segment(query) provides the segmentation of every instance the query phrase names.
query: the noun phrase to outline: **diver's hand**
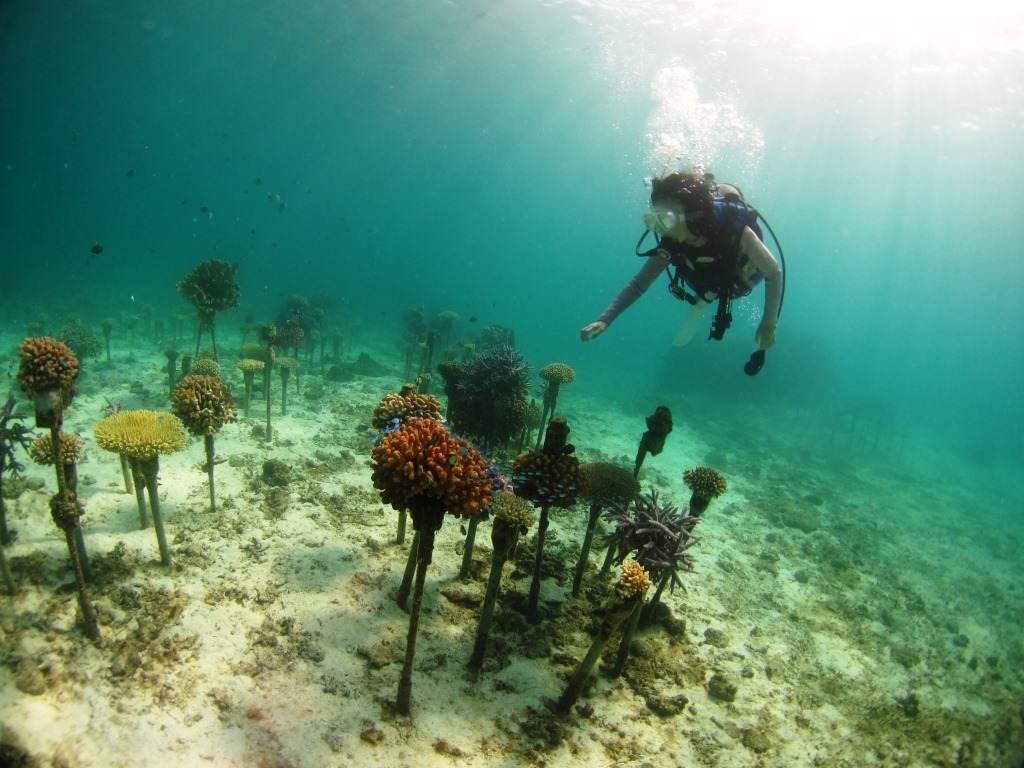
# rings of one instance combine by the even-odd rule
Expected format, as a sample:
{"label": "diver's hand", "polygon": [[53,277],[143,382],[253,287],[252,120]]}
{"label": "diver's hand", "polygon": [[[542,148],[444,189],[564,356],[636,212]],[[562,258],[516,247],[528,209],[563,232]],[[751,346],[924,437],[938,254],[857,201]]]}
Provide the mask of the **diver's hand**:
{"label": "diver's hand", "polygon": [[580,332],[581,341],[585,343],[601,335],[607,328],[607,324],[601,321],[597,321],[584,327]]}
{"label": "diver's hand", "polygon": [[755,340],[760,350],[766,350],[772,347],[775,342],[775,327],[762,323],[759,326],[755,334]]}

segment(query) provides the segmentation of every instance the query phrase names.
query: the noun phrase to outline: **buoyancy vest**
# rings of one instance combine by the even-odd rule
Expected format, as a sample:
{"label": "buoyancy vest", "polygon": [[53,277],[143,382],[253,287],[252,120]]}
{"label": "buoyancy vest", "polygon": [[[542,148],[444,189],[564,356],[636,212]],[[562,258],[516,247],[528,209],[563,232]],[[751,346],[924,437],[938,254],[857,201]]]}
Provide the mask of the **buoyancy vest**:
{"label": "buoyancy vest", "polygon": [[[741,200],[716,199],[713,203],[713,214],[716,220],[711,235],[703,245],[684,243],[663,237],[655,251],[666,263],[674,294],[693,303],[701,300],[709,303],[726,295],[729,299],[745,296],[764,279],[764,275],[740,250],[740,242],[745,228],[749,227],[760,240],[763,235],[757,220],[757,211]],[[683,284],[693,291],[692,297],[686,293]]]}
{"label": "buoyancy vest", "polygon": [[[783,284],[782,295],[784,300],[786,269],[782,248],[770,225],[755,209],[747,204],[740,189],[732,184],[718,182],[714,185],[713,215],[716,221],[710,228],[712,234],[704,245],[698,246],[658,237],[656,247],[646,252],[639,251],[650,230],[645,230],[635,248],[636,256],[658,256],[664,261],[670,280],[669,290],[675,297],[692,303],[718,301],[718,308],[711,329],[709,339],[721,340],[732,321],[731,306],[733,298],[746,296],[766,277],[739,249],[744,230],[747,226],[763,243],[762,221],[772,236],[781,263]],[[694,293],[687,293],[687,285]]]}

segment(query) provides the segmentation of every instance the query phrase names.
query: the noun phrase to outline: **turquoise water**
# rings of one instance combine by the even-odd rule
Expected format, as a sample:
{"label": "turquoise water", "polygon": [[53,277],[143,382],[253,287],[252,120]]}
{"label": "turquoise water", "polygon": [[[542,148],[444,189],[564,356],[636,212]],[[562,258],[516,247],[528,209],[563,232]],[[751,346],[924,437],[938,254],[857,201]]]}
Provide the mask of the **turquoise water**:
{"label": "turquoise water", "polygon": [[[73,3],[59,10],[22,2],[4,4],[2,49],[4,260],[32,268],[7,272],[3,299],[13,309],[43,301],[44,292],[74,299],[82,312],[132,311],[133,305],[180,306],[172,284],[200,258],[239,261],[245,313],[272,314],[287,294],[325,291],[348,300],[371,324],[390,324],[405,308],[423,303],[514,328],[533,358],[570,360],[591,378],[636,386],[663,357],[680,309],[660,284],[599,343],[586,350],[573,343],[575,330],[596,317],[637,266],[632,253],[646,199],[644,177],[697,161],[740,185],[781,236],[791,272],[779,344],[758,384],[780,396],[816,397],[872,392],[910,422],[964,448],[983,442],[997,459],[1019,468],[1024,327],[1016,301],[1024,267],[1013,241],[1022,103],[1020,14],[996,3],[975,15],[963,11],[854,23],[872,9],[836,21],[769,6],[756,17],[731,4],[521,2],[507,3],[140,4]],[[756,295],[729,336],[722,363],[745,393],[738,369],[750,350]],[[802,388],[807,365],[818,387]],[[93,242],[105,246],[101,257],[88,258]]]}
{"label": "turquoise water", "polygon": [[[191,312],[173,287],[199,260],[219,258],[238,263],[243,306],[222,324],[237,326],[244,314],[269,322],[290,294],[326,294],[335,300],[333,319],[376,339],[398,337],[407,309],[452,310],[478,323],[507,325],[535,368],[559,360],[575,367],[581,390],[607,395],[607,406],[648,413],[662,400],[692,426],[704,409],[720,419],[759,420],[758,431],[791,430],[808,451],[830,454],[852,421],[891,442],[892,460],[926,468],[909,482],[934,481],[922,494],[938,500],[939,530],[985,525],[1003,533],[999,556],[969,536],[962,544],[981,571],[1021,561],[1024,356],[1024,258],[1017,240],[1024,112],[1024,12],[1007,3],[975,3],[911,14],[876,3],[845,9],[719,2],[195,2],[6,2],[0,8],[0,198],[2,331],[16,339],[41,311],[56,321],[73,312],[91,323],[151,306],[159,313]],[[683,308],[659,284],[592,345],[579,344],[578,329],[595,318],[640,265],[633,253],[647,199],[646,176],[698,163],[740,186],[781,237],[790,276],[776,345],[756,380],[742,375],[760,308],[761,292],[739,304],[727,340],[670,347]],[[1021,617],[1019,579],[1001,595],[1011,616]],[[837,464],[858,459],[836,451]]]}

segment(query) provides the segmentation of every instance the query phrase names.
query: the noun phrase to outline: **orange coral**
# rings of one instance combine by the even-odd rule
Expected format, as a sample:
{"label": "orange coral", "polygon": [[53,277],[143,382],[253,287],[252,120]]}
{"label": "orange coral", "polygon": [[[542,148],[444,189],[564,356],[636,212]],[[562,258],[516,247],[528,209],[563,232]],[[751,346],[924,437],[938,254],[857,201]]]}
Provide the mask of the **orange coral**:
{"label": "orange coral", "polygon": [[62,390],[69,391],[74,395],[74,382],[79,372],[79,363],[73,351],[65,344],[49,337],[26,338],[20,346],[21,361],[18,373],[18,379],[23,391],[31,395],[49,391]]}
{"label": "orange coral", "polygon": [[454,437],[440,419],[420,418],[414,419],[387,433],[371,453],[374,466],[372,478],[374,487],[381,491],[382,500],[398,510],[410,508],[412,502],[423,498],[437,501],[449,514],[469,519],[489,509],[492,499],[492,488],[487,473],[489,467],[483,456],[465,439]]}

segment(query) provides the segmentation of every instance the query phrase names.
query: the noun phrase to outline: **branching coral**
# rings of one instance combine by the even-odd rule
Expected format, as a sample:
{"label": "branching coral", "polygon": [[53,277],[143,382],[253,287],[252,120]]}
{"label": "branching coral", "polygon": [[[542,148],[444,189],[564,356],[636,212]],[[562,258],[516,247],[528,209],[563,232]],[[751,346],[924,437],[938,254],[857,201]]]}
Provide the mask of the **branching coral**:
{"label": "branching coral", "polygon": [[500,520],[517,529],[520,534],[524,533],[535,521],[534,511],[526,500],[519,497],[510,491],[503,491],[495,494],[490,511],[494,520]]}
{"label": "branching coral", "polygon": [[532,624],[539,621],[539,596],[544,542],[548,523],[548,511],[551,506],[568,508],[575,502],[578,494],[585,489],[585,478],[579,467],[579,461],[571,454],[574,448],[566,443],[570,431],[564,419],[552,419],[545,435],[544,447],[518,456],[513,465],[513,480],[516,495],[529,500],[541,507],[533,572],[527,606],[527,617]]}
{"label": "branching coral", "polygon": [[549,455],[540,450],[534,450],[517,457],[513,465],[513,482],[516,494],[541,507],[551,507],[568,508],[574,504],[581,489],[585,487],[578,459],[572,455]]}
{"label": "branching coral", "polygon": [[211,358],[201,357],[194,361],[189,371],[189,375],[194,375],[220,378],[222,375],[222,370],[219,362]]}
{"label": "branching coral", "polygon": [[[487,510],[491,503],[491,485],[488,473],[489,466],[483,456],[465,439],[454,437],[440,420],[426,418],[412,420],[387,433],[371,452],[374,465],[372,479],[374,487],[381,491],[382,500],[397,509],[407,508],[412,512],[420,506],[437,507],[455,516],[468,519]],[[416,513],[412,518],[416,527]]]}
{"label": "branching coral", "polygon": [[618,583],[615,588],[618,595],[621,599],[628,599],[637,595],[644,596],[652,583],[648,573],[644,567],[635,561],[627,561],[622,564],[622,574]]}
{"label": "branching coral", "polygon": [[128,410],[115,413],[101,420],[94,428],[94,437],[101,448],[116,453],[122,453],[134,459],[145,459],[182,450],[186,444],[186,438],[182,422],[176,417],[168,413],[145,410]]}
{"label": "branching coral", "polygon": [[215,318],[217,312],[237,307],[239,303],[240,289],[235,277],[238,265],[215,259],[201,262],[177,284],[178,291],[196,307],[199,319],[199,329],[197,334],[196,353],[197,357],[203,330],[209,330],[211,337],[215,358],[218,358],[215,331]]}
{"label": "branching coral", "polygon": [[[65,344],[46,337],[26,339],[21,346],[21,360],[18,376],[22,389],[33,397],[37,426],[49,428],[51,441],[50,454],[55,457],[64,457],[64,452],[61,447],[61,429],[64,409],[69,405],[77,391],[74,382],[79,372],[79,366],[74,354]],[[58,491],[51,499],[52,518],[65,533],[69,554],[79,593],[79,606],[82,611],[86,634],[92,639],[99,639],[100,634],[96,618],[89,599],[86,584],[87,559],[83,539],[78,525],[81,509],[74,487],[69,487],[68,468],[63,461],[54,461]]]}
{"label": "branching coral", "polygon": [[[73,464],[81,457],[83,449],[83,442],[78,435],[61,431],[59,441],[63,464]],[[31,456],[36,463],[43,465],[52,465],[54,461],[53,441],[51,434],[43,434],[34,440],[29,451]]]}
{"label": "branching coral", "polygon": [[635,559],[659,582],[655,594],[641,617],[639,606],[623,635],[613,675],[621,673],[627,659],[634,629],[638,623],[645,625],[650,622],[666,586],[682,585],[678,576],[679,572],[693,572],[694,561],[687,551],[700,540],[691,533],[698,518],[689,516],[685,510],[681,511],[671,504],[660,504],[656,490],[635,499],[631,513],[626,505],[615,504],[604,518],[615,524],[615,529],[608,537],[610,550],[616,551],[620,561],[633,552]]}
{"label": "branching coral", "polygon": [[683,480],[690,489],[692,493],[689,506],[692,515],[697,518],[706,510],[712,500],[723,494],[727,491],[728,485],[726,478],[717,471],[709,467],[700,466],[683,472]]}
{"label": "branching coral", "polygon": [[485,448],[492,449],[505,445],[514,436],[518,435],[525,425],[528,411],[528,396],[531,367],[523,359],[521,354],[509,346],[499,345],[485,350],[466,363],[445,362],[437,367],[445,381],[445,391],[448,396],[448,418],[457,428],[477,438]]}
{"label": "branching coral", "polygon": [[538,373],[543,380],[560,384],[575,382],[575,372],[570,366],[560,363],[552,363],[540,369]]}
{"label": "branching coral", "polygon": [[65,344],[48,337],[38,337],[24,340],[20,347],[21,361],[18,373],[18,379],[23,391],[31,395],[42,392],[72,387],[79,372],[78,361],[72,350]]}
{"label": "branching coral", "polygon": [[635,553],[635,559],[657,578],[666,573],[670,575],[673,584],[681,584],[677,576],[679,572],[692,572],[694,560],[687,552],[699,539],[691,533],[695,519],[671,503],[663,504],[659,501],[657,491],[637,497],[631,507],[626,503],[616,502],[603,517],[616,527],[608,536],[608,545],[616,551],[616,560],[622,562],[630,553]]}
{"label": "branching coral", "polygon": [[296,320],[290,320],[286,322],[277,324],[278,330],[276,342],[276,346],[282,351],[293,350],[297,353],[304,345],[306,333],[303,328]]}
{"label": "branching coral", "polygon": [[399,683],[396,707],[401,714],[409,714],[415,646],[427,567],[431,563],[435,533],[441,527],[445,512],[459,517],[470,518],[488,511],[492,500],[491,482],[485,458],[468,441],[453,436],[439,419],[415,419],[386,433],[380,443],[373,448],[373,484],[381,493],[382,500],[397,509],[408,508],[416,531],[416,574],[405,659]]}
{"label": "branching coral", "polygon": [[485,350],[499,346],[515,347],[515,336],[514,331],[506,327],[498,325],[487,325],[482,329],[479,339],[479,346],[481,350]]}
{"label": "branching coral", "polygon": [[562,694],[552,707],[558,713],[568,713],[581,696],[590,677],[606,645],[619,627],[639,611],[651,581],[644,567],[635,561],[629,561],[622,564],[622,574],[606,606],[605,613],[595,637],[587,653],[571,677]]}
{"label": "branching coral", "polygon": [[489,632],[499,591],[503,567],[514,550],[519,536],[524,534],[533,521],[534,515],[527,502],[507,490],[496,493],[491,509],[492,515],[492,558],[490,572],[475,643],[468,665],[471,675],[478,673],[483,664]]}
{"label": "branching coral", "polygon": [[226,424],[237,421],[237,405],[231,391],[218,376],[192,374],[182,379],[176,386],[172,395],[172,411],[181,421],[191,434],[199,436],[213,436]]}
{"label": "branching coral", "polygon": [[231,264],[222,260],[211,259],[200,263],[177,284],[177,290],[200,311],[216,312],[237,307],[240,291],[235,275],[239,264]]}
{"label": "branching coral", "polygon": [[211,511],[216,511],[214,476],[215,457],[214,436],[225,424],[237,421],[237,405],[231,391],[218,376],[189,375],[181,380],[172,392],[172,410],[192,435],[203,436],[206,454],[206,463],[204,467],[208,475],[211,506]]}
{"label": "branching coral", "polygon": [[57,336],[58,340],[65,344],[75,352],[76,356],[80,359],[99,356],[104,351],[104,342],[99,334],[79,320],[73,320],[59,330]]}
{"label": "branching coral", "polygon": [[21,358],[18,373],[20,387],[33,398],[37,426],[51,428],[61,426],[63,409],[68,406],[77,392],[75,381],[79,373],[79,363],[73,351],[66,345],[49,337],[26,338],[20,346]]}
{"label": "branching coral", "polygon": [[[38,464],[48,466],[55,466],[54,432],[57,432],[57,448],[60,452],[62,466],[57,469],[63,474],[64,492],[56,494],[51,501],[51,509],[70,512],[70,516],[63,518],[53,517],[57,525],[71,534],[78,554],[79,564],[86,582],[92,581],[88,556],[83,535],[79,523],[83,510],[76,497],[78,480],[77,463],[82,455],[84,447],[83,441],[78,435],[57,430],[52,430],[34,439],[29,451],[33,460]],[[65,499],[60,504],[56,503],[58,499]]]}
{"label": "branching coral", "polygon": [[413,419],[420,418],[441,419],[442,403],[434,395],[417,393],[415,384],[406,383],[398,393],[391,393],[384,396],[374,410],[372,424],[375,429],[381,430],[393,425],[407,422]]}
{"label": "branching coral", "polygon": [[[554,416],[561,384],[570,383],[575,380],[575,371],[567,365],[560,363],[552,363],[540,369],[539,376],[544,381],[543,394],[543,410],[541,420],[542,424]],[[541,433],[538,432],[538,446],[540,441]]]}
{"label": "branching coral", "polygon": [[629,471],[609,462],[590,462],[579,466],[586,480],[586,496],[590,501],[589,516],[581,553],[574,577],[572,592],[574,598],[579,595],[598,519],[603,508],[615,502],[628,503],[641,491],[639,484]]}

